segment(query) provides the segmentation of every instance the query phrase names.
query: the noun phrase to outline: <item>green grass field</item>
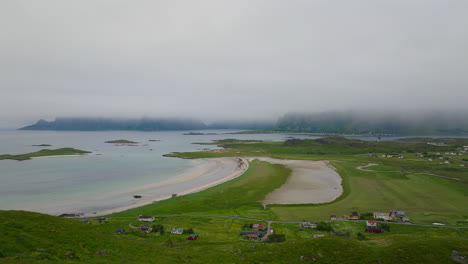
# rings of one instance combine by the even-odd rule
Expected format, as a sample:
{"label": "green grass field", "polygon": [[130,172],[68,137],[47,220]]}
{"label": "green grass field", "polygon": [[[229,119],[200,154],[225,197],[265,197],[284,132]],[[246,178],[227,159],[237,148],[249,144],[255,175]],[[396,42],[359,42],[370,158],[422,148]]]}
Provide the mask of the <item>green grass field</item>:
{"label": "green grass field", "polygon": [[50,156],[65,155],[80,155],[84,154],[91,153],[91,152],[81,150],[72,148],[62,148],[58,149],[43,149],[39,151],[30,153],[16,155],[12,155],[8,154],[0,155],[0,160],[7,159],[11,159],[20,161],[22,160],[26,160],[30,159],[34,157]]}

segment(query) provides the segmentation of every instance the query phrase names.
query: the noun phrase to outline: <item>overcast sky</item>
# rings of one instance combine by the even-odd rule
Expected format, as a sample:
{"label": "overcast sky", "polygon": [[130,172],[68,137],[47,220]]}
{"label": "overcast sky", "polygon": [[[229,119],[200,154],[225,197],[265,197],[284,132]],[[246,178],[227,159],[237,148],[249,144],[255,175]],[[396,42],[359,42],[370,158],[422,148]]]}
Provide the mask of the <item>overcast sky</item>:
{"label": "overcast sky", "polygon": [[179,1],[135,0],[81,0],[77,1],[55,0],[1,0],[0,6],[0,127],[15,127],[31,123],[41,118],[50,120],[62,116],[141,117],[160,117],[164,116],[197,117],[203,120],[251,118],[276,118],[287,112],[314,112],[330,110],[365,109],[468,109],[468,0],[390,0],[386,1],[370,0],[340,1],[320,0],[196,0]]}

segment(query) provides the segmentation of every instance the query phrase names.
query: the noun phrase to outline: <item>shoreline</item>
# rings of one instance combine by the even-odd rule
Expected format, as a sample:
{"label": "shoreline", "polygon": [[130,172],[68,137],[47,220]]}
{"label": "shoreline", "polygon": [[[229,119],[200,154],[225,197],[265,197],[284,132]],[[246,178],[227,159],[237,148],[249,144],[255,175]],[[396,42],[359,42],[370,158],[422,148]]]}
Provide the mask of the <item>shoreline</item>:
{"label": "shoreline", "polygon": [[[177,197],[199,192],[234,179],[242,175],[249,167],[249,163],[246,158],[236,157],[222,157],[220,158],[212,158],[198,159],[194,160],[202,166],[206,165],[207,161],[216,163],[216,169],[213,174],[219,175],[219,169],[221,172],[226,172],[227,168],[227,163],[232,162],[234,159],[237,163],[236,168],[221,178],[212,180],[205,184],[190,188],[183,188],[183,190],[177,192]],[[143,186],[143,187],[118,194],[118,196],[124,195],[129,197],[133,194],[138,193],[150,192],[163,187],[174,186],[177,184],[183,184],[201,177],[209,177],[213,172],[205,168],[199,168],[195,167],[190,169],[189,172],[185,172],[183,176],[175,179],[167,180],[157,184]],[[85,217],[94,217],[107,215],[147,205],[156,202],[172,198],[172,194],[155,197],[147,196],[143,196],[131,204],[110,209],[107,209],[91,213],[82,213],[81,215]]]}

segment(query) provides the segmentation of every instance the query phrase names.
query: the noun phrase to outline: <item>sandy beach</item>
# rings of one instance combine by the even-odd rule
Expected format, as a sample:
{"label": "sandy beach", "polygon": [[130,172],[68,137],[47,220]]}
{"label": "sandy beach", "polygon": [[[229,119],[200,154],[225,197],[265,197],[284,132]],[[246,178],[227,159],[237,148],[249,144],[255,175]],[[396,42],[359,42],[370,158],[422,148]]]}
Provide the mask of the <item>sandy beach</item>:
{"label": "sandy beach", "polygon": [[[225,157],[221,158],[201,159],[193,159],[191,168],[178,175],[172,179],[155,184],[144,186],[140,188],[112,193],[105,193],[83,198],[76,202],[66,201],[62,203],[58,202],[53,209],[47,208],[48,209],[34,208],[50,214],[56,215],[64,213],[72,213],[81,214],[85,216],[96,216],[109,214],[149,204],[158,201],[171,198],[174,193],[178,196],[198,192],[219,184],[233,179],[243,174],[248,168],[248,162],[246,159],[234,157]],[[133,198],[134,195],[140,195],[142,198]]]}
{"label": "sandy beach", "polygon": [[341,177],[327,161],[294,160],[276,159],[265,157],[256,157],[250,159],[257,159],[271,163],[284,165],[292,169],[292,173],[285,184],[268,195],[262,204],[295,204],[318,203],[323,203],[332,201],[339,197],[343,192],[341,181]]}

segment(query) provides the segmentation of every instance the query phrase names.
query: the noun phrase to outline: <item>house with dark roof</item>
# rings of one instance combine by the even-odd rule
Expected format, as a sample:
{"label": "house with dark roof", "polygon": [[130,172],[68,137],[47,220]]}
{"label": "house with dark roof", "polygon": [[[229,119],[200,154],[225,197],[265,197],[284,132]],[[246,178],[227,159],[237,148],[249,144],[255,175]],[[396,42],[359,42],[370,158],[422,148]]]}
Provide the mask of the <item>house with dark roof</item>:
{"label": "house with dark roof", "polygon": [[154,221],[154,217],[146,215],[140,215],[138,219],[138,221],[143,222],[152,222]]}
{"label": "house with dark roof", "polygon": [[317,223],[315,222],[302,222],[301,224],[302,228],[315,228],[317,227]]}
{"label": "house with dark roof", "polygon": [[126,229],[121,228],[117,228],[116,231],[118,234],[125,234],[128,233],[124,230]]}
{"label": "house with dark roof", "polygon": [[335,215],[331,215],[330,218],[331,221],[333,221],[337,220],[337,216]]}
{"label": "house with dark roof", "polygon": [[360,216],[358,212],[351,212],[351,213],[348,217],[349,220],[359,220],[360,218]]}
{"label": "house with dark roof", "polygon": [[383,233],[383,229],[382,231],[381,227],[375,226],[366,226],[365,231],[365,232],[370,233]]}
{"label": "house with dark roof", "polygon": [[141,225],[140,228],[141,231],[146,232],[151,232],[152,230],[152,228],[150,226],[146,225]]}
{"label": "house with dark roof", "polygon": [[262,237],[263,237],[264,233],[260,231],[240,231],[240,235],[242,236],[246,236],[248,239],[257,240]]}

